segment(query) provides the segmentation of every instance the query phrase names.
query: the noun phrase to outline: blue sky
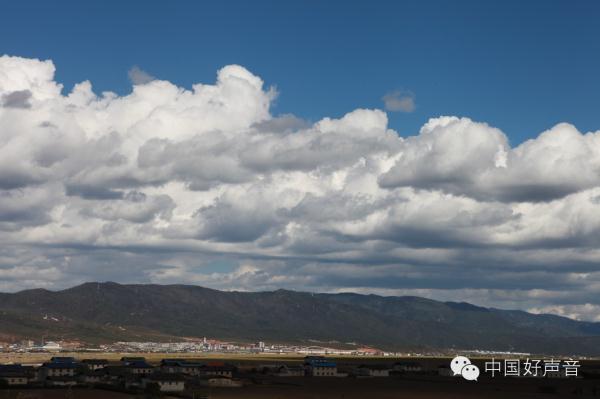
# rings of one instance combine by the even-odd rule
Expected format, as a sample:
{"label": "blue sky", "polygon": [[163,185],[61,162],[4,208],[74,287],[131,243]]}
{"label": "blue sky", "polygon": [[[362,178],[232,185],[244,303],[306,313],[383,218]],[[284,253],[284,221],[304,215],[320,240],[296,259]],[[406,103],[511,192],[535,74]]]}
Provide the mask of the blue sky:
{"label": "blue sky", "polygon": [[117,1],[88,2],[4,1],[0,7],[0,53],[53,60],[58,69],[56,79],[69,90],[74,83],[89,79],[97,92],[109,90],[122,94],[132,89],[126,73],[134,64],[155,76],[188,87],[194,82],[213,82],[216,69],[231,63],[241,64],[279,89],[280,95],[273,110],[274,114],[289,113],[314,121],[326,116],[340,116],[358,107],[382,107],[381,97],[389,91],[406,90],[415,93],[417,107],[414,113],[390,113],[390,126],[403,135],[415,134],[428,118],[443,115],[467,116],[500,128],[508,135],[513,145],[536,135],[560,121],[572,122],[583,132],[599,128],[600,80],[598,65],[600,58],[600,3],[592,1],[403,1],[306,1],[300,2],[264,1],[174,2],[158,1],[131,2]]}

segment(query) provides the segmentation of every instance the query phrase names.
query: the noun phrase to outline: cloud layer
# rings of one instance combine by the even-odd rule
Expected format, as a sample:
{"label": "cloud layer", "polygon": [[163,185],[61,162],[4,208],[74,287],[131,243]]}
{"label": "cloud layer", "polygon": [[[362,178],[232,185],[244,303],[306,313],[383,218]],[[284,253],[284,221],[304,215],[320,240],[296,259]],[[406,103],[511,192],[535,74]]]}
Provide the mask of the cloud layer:
{"label": "cloud layer", "polygon": [[197,84],[186,90],[135,69],[132,92],[122,97],[110,92],[95,94],[89,81],[78,84],[67,94],[55,79],[53,62],[2,56],[0,64],[0,291],[35,287],[59,288],[90,280],[177,282],[201,284],[217,288],[254,290],[284,287],[305,290],[366,292],[421,295],[440,299],[465,300],[484,305],[546,311],[600,321],[600,193],[600,132],[583,133],[567,123],[559,124],[514,148],[501,130],[467,118],[443,117],[430,119],[415,136],[402,138],[387,126],[387,115],[381,110],[357,109],[339,118],[326,118],[311,125],[292,115],[273,116],[269,109],[277,93],[242,66],[232,65],[219,69],[215,84]]}

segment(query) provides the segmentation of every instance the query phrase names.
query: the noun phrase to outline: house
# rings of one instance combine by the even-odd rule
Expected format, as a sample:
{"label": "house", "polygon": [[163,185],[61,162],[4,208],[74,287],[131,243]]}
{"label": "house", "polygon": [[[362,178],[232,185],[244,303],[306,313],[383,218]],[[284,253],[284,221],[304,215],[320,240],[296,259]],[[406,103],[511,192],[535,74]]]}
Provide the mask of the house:
{"label": "house", "polygon": [[124,366],[118,365],[109,365],[102,369],[98,371],[103,374],[103,379],[107,381],[112,383],[125,380],[125,378],[131,374],[128,369]]}
{"label": "house", "polygon": [[142,378],[142,382],[141,386],[145,388],[150,384],[157,384],[161,392],[181,392],[185,390],[185,379],[182,375],[178,374],[173,374],[157,373],[152,375]]}
{"label": "house", "polygon": [[327,377],[338,376],[337,368],[337,364],[335,362],[331,361],[324,357],[320,356],[307,356],[304,363],[307,375],[317,377]]}
{"label": "house", "polygon": [[162,359],[160,367],[161,371],[165,373],[179,373],[187,375],[201,375],[205,366],[203,363],[193,362],[188,361],[179,359]]}
{"label": "house", "polygon": [[76,363],[76,359],[73,357],[61,357],[55,356],[51,358],[50,362],[53,363]]}
{"label": "house", "polygon": [[105,374],[103,369],[97,369],[95,370],[85,370],[80,377],[82,382],[88,384],[97,384],[103,381]]}
{"label": "house", "polygon": [[8,386],[23,386],[27,385],[29,381],[26,375],[22,374],[2,374],[4,375],[0,375],[0,380],[5,381]]}
{"label": "house", "polygon": [[138,375],[146,375],[154,373],[155,369],[154,367],[144,361],[131,361],[133,362],[128,362],[124,365],[125,369],[129,371],[131,374]]}
{"label": "house", "polygon": [[233,377],[233,374],[236,370],[236,368],[230,365],[218,362],[212,362],[202,367],[202,374],[206,376],[215,376],[231,378]]}
{"label": "house", "polygon": [[356,373],[358,376],[375,377],[389,377],[389,371],[390,371],[389,367],[382,365],[361,365],[356,369]]}
{"label": "house", "polygon": [[137,375],[128,374],[123,376],[118,380],[119,385],[123,386],[126,390],[133,390],[137,391],[138,390],[143,389],[142,383],[142,379]]}
{"label": "house", "polygon": [[405,372],[421,372],[423,369],[420,363],[409,361],[405,361],[403,362],[398,362],[394,363],[393,368],[394,371]]}
{"label": "house", "polygon": [[160,363],[160,368],[161,372],[168,373],[178,373],[180,368],[182,364],[186,362],[184,359],[162,359]]}
{"label": "house", "polygon": [[76,373],[77,365],[76,363],[58,362],[48,362],[50,363],[45,363],[40,367],[38,371],[41,379],[46,379],[49,377],[73,377]]}
{"label": "house", "polygon": [[242,387],[243,383],[238,380],[226,377],[220,376],[213,376],[200,380],[201,385],[212,387]]}
{"label": "house", "polygon": [[240,380],[233,378],[224,377],[218,376],[212,376],[210,377],[201,377],[196,381],[200,386],[230,388],[239,388],[245,385]]}
{"label": "house", "polygon": [[316,377],[337,376],[337,367],[336,363],[332,362],[325,363],[321,363],[313,365],[309,368],[309,375]]}
{"label": "house", "polygon": [[125,365],[126,365],[129,363],[133,363],[146,362],[146,361],[145,357],[122,357],[119,361]]}
{"label": "house", "polygon": [[0,365],[0,381],[3,381],[10,386],[16,386],[27,385],[33,378],[34,373],[33,368],[29,367],[25,367],[19,364],[12,364],[10,365]]}
{"label": "house", "polygon": [[49,341],[48,341],[42,347],[41,346],[42,350],[49,352],[59,352],[62,348],[60,344],[55,342]]}
{"label": "house", "polygon": [[278,368],[278,371],[276,375],[282,377],[303,377],[305,374],[305,370],[303,367],[297,366],[289,366],[283,365]]}
{"label": "house", "polygon": [[271,374],[275,372],[276,371],[278,371],[281,366],[277,364],[259,364],[256,368],[257,371],[263,374]]}
{"label": "house", "polygon": [[87,367],[88,370],[95,370],[102,369],[108,365],[108,360],[104,359],[84,359],[80,362],[83,366]]}
{"label": "house", "polygon": [[304,361],[305,364],[316,362],[321,362],[328,361],[326,360],[328,359],[323,356],[305,356]]}

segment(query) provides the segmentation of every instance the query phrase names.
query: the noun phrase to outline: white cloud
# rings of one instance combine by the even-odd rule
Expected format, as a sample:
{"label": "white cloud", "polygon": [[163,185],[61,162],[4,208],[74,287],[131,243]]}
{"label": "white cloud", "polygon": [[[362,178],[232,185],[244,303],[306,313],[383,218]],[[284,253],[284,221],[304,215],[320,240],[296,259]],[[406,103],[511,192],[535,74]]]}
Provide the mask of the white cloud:
{"label": "white cloud", "polygon": [[[441,298],[454,298],[466,289],[478,303],[489,304],[502,293],[514,295],[515,301],[503,297],[503,305],[528,309],[549,309],[591,319],[597,318],[600,249],[600,132],[583,134],[570,124],[560,124],[514,148],[501,130],[466,118],[438,117],[426,123],[417,136],[403,138],[387,126],[387,116],[382,110],[356,109],[339,118],[325,118],[311,125],[291,115],[273,116],[269,110],[277,92],[264,87],[262,79],[238,65],[222,67],[214,84],[195,84],[188,90],[163,80],[138,81],[127,96],[94,93],[90,82],[82,82],[64,95],[55,79],[53,62],[0,56],[0,241],[0,289],[12,290],[34,286],[58,287],[93,280],[180,282],[190,280],[220,288],[256,289],[280,287],[332,291],[344,289],[377,292],[428,292]],[[222,258],[238,266],[222,273],[202,271],[207,260]],[[24,270],[30,275],[39,270],[39,278],[23,279]],[[544,291],[553,296],[533,295]]]}
{"label": "white cloud", "polygon": [[146,84],[156,79],[156,78],[148,73],[137,66],[133,66],[128,72],[128,76],[131,82],[135,85],[141,85]]}
{"label": "white cloud", "polygon": [[406,140],[401,156],[390,170],[381,176],[380,183],[387,188],[406,186],[428,189],[439,189],[457,195],[464,195],[479,199],[520,202],[525,201],[549,201],[600,185],[600,132],[582,134],[573,126],[565,123],[559,124],[534,139],[529,140],[514,148],[509,147],[507,137],[499,130],[482,123],[477,123],[467,118],[443,117],[433,119],[423,126],[419,135]]}
{"label": "white cloud", "polygon": [[539,314],[549,313],[567,317],[578,320],[588,320],[598,322],[600,322],[600,306],[587,303],[586,304],[576,305],[552,305],[540,307],[536,307],[529,309],[529,312]]}
{"label": "white cloud", "polygon": [[387,111],[396,112],[400,112],[411,113],[416,109],[415,98],[414,94],[412,92],[396,90],[392,92],[388,93],[381,98],[384,103],[384,107]]}

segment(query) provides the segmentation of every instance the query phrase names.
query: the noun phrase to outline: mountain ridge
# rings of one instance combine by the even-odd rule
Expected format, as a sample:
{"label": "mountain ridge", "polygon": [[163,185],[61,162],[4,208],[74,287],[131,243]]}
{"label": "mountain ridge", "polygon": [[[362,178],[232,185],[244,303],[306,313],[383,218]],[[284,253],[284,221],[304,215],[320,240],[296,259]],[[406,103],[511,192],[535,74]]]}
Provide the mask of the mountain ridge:
{"label": "mountain ridge", "polygon": [[551,314],[531,314],[523,311],[488,308],[464,302],[442,302],[414,296],[381,296],[372,294],[340,293],[333,294],[283,290],[254,292],[236,291],[222,291],[194,285],[122,284],[111,282],[88,282],[62,290],[31,289],[12,293],[0,293],[0,336],[33,339],[40,336],[81,340],[92,343],[104,343],[122,340],[167,340],[179,337],[213,337],[231,340],[265,340],[274,342],[305,343],[311,340],[351,342],[393,350],[473,349],[541,353],[585,355],[600,355],[600,323],[578,321]]}

